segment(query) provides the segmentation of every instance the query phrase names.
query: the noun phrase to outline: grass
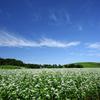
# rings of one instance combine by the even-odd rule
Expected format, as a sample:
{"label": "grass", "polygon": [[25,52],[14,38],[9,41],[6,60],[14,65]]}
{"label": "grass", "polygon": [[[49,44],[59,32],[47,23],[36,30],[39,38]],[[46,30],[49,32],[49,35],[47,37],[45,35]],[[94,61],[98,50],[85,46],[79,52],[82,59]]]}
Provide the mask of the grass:
{"label": "grass", "polygon": [[22,67],[18,66],[6,65],[0,65],[0,69],[20,69]]}
{"label": "grass", "polygon": [[64,68],[62,69],[24,69],[6,70],[2,69],[1,71],[0,69],[0,100],[100,100],[100,69],[96,68],[98,69],[93,68],[91,69],[80,69],[76,68],[70,69],[64,69]]}
{"label": "grass", "polygon": [[74,64],[78,64],[81,65],[85,68],[100,68],[100,63],[92,62],[79,62]]}

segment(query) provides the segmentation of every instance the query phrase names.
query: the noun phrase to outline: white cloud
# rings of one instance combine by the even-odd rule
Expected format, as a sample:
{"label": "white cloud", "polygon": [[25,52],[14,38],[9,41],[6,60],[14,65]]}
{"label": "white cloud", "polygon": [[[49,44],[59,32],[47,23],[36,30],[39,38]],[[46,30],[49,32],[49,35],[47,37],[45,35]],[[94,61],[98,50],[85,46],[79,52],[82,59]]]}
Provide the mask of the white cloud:
{"label": "white cloud", "polygon": [[11,33],[4,32],[0,32],[0,46],[4,46],[15,47],[19,47],[28,46],[33,47],[31,46],[36,46],[37,44],[32,41],[29,41],[25,39],[13,36],[14,35],[10,35]]}
{"label": "white cloud", "polygon": [[88,44],[88,48],[100,49],[100,42],[98,42],[94,43]]}
{"label": "white cloud", "polygon": [[77,41],[73,42],[63,42],[51,39],[45,38],[40,41],[40,46],[54,47],[63,47],[61,48],[67,47],[76,46],[80,44],[81,43]]}
{"label": "white cloud", "polygon": [[0,46],[5,47],[3,46],[12,47],[55,47],[62,48],[76,46],[80,44],[81,43],[77,41],[73,42],[64,42],[51,39],[45,38],[41,39],[38,41],[33,41],[18,37],[17,37],[13,35],[10,34],[12,33],[3,32],[5,31],[0,31]]}

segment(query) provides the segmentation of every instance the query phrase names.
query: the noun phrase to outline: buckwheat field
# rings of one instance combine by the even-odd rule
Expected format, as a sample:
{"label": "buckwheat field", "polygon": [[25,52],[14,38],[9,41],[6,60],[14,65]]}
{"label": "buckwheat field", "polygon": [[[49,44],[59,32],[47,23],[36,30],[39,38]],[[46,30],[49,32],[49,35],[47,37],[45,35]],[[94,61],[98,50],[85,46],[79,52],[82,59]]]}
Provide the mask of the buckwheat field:
{"label": "buckwheat field", "polygon": [[0,100],[100,100],[100,69],[96,68],[89,69],[82,69],[75,68],[71,69],[24,69],[6,70],[0,70]]}

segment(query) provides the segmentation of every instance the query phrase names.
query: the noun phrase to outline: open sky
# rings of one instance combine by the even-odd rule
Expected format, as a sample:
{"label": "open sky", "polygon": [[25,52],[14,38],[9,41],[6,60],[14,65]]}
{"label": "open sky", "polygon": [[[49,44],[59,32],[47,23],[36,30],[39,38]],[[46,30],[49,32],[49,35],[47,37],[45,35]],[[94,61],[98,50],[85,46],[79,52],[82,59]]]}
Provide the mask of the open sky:
{"label": "open sky", "polygon": [[15,58],[23,61],[27,63],[48,64],[62,64],[87,61],[88,62],[93,61],[100,62],[100,0],[0,0],[0,57],[7,58]]}

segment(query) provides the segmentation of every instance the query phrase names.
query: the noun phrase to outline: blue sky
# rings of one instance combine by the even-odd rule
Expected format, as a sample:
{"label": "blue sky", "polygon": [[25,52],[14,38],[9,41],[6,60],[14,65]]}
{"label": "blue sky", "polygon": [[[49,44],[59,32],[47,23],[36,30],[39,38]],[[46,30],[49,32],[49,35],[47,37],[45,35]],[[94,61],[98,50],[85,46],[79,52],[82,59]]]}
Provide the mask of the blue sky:
{"label": "blue sky", "polygon": [[99,62],[100,60],[100,1],[98,0],[0,0],[0,57],[7,58],[14,58],[19,59],[27,63],[32,63],[45,64],[43,63],[52,64],[63,64],[76,62],[91,61]]}

